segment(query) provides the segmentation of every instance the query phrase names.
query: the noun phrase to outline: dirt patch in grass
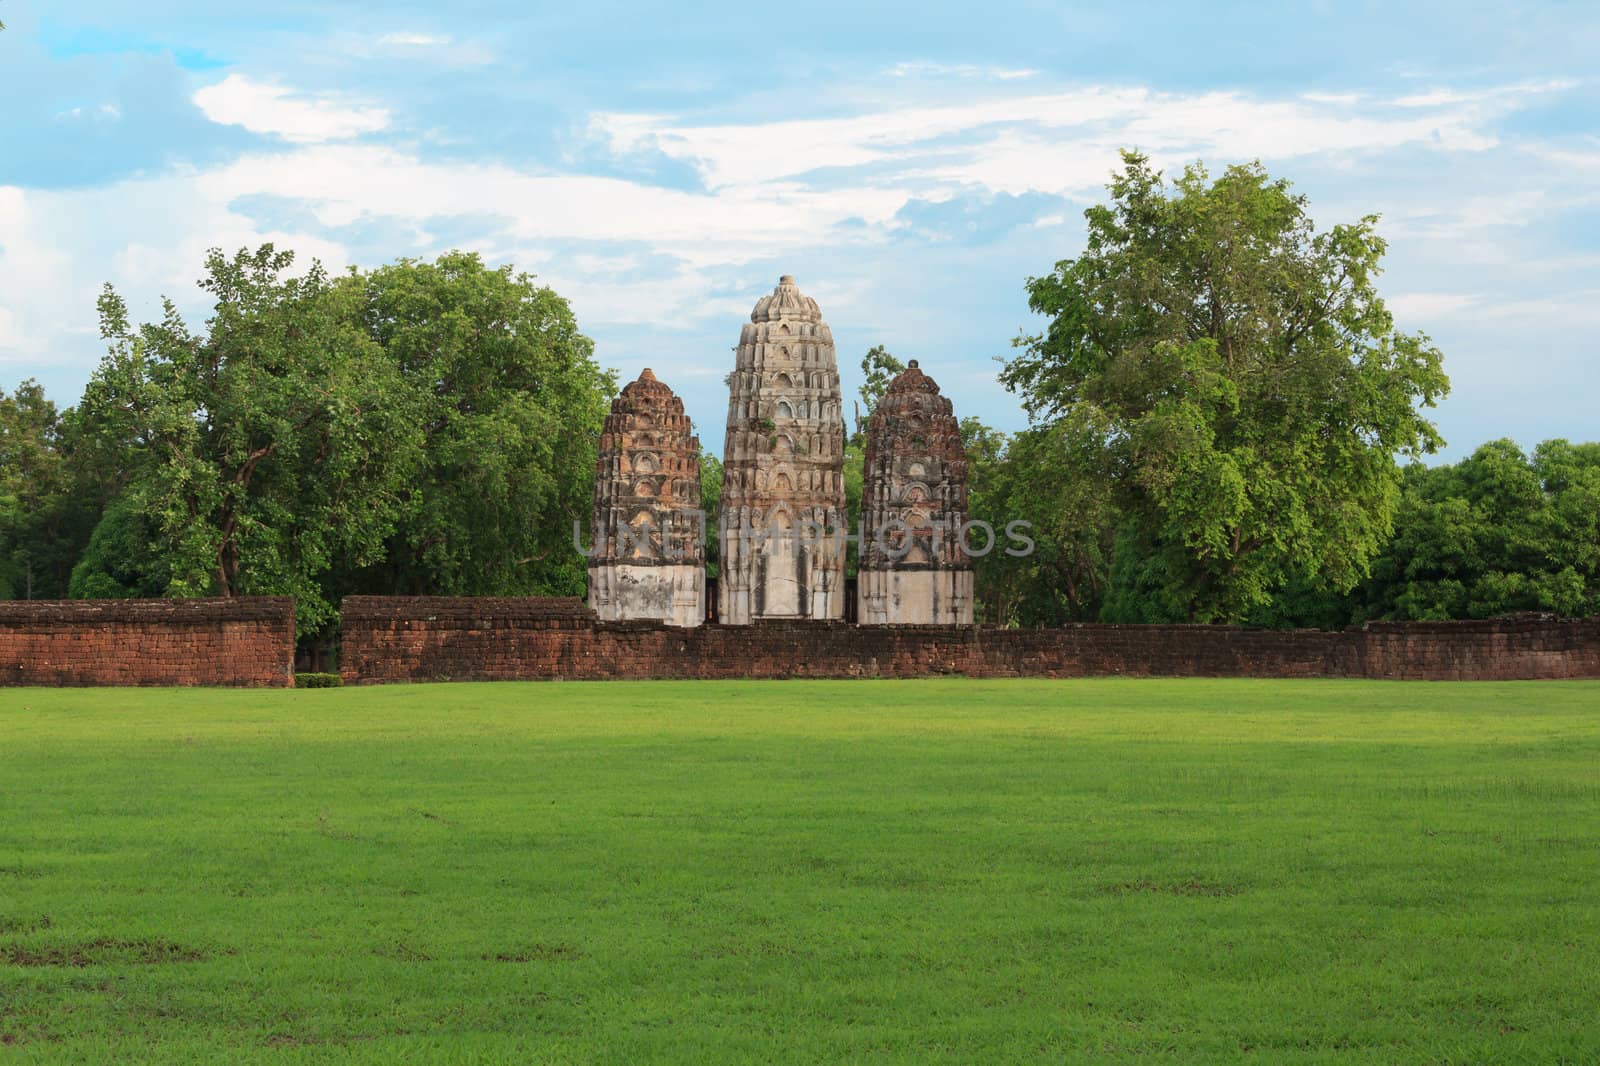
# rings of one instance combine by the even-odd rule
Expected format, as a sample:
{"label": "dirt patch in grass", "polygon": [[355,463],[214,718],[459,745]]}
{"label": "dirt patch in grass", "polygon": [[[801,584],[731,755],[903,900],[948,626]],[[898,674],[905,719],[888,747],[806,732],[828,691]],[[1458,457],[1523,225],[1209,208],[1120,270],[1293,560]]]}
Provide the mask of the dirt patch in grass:
{"label": "dirt patch in grass", "polygon": [[206,961],[210,956],[206,951],[182,945],[160,938],[129,939],[111,938],[98,938],[93,940],[74,943],[32,946],[20,944],[0,944],[0,964],[22,967],[68,966],[75,967],[110,964],[131,964],[152,965]]}
{"label": "dirt patch in grass", "polygon": [[574,945],[563,943],[554,944],[537,944],[518,951],[483,955],[485,961],[520,963],[539,961],[575,961],[586,957],[586,953],[580,948]]}
{"label": "dirt patch in grass", "polygon": [[1240,895],[1246,890],[1242,885],[1196,879],[1190,879],[1170,882],[1141,879],[1102,886],[1100,891],[1105,894],[1122,896],[1141,894],[1206,897],[1228,897]]}

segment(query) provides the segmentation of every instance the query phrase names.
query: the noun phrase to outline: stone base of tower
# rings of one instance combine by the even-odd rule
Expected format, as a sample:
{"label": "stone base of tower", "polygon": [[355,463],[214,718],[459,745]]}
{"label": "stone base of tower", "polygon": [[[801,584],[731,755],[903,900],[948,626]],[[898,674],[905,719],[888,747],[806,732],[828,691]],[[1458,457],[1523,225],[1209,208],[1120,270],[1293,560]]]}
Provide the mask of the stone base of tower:
{"label": "stone base of tower", "polygon": [[858,575],[858,624],[866,625],[971,625],[974,618],[973,595],[973,573],[969,570],[863,570]]}
{"label": "stone base of tower", "polygon": [[784,558],[758,560],[758,569],[762,572],[754,582],[731,581],[725,570],[718,583],[718,621],[724,625],[746,625],[762,620],[841,621],[845,618],[845,605],[841,579],[833,575],[834,585],[827,588],[806,586],[790,573]]}
{"label": "stone base of tower", "polygon": [[825,541],[819,546],[796,543],[788,529],[758,543],[731,535],[727,526],[722,530],[720,575],[718,582],[718,622],[724,625],[746,625],[763,620],[812,621],[842,621],[845,617],[844,576],[844,554],[842,542]]}
{"label": "stone base of tower", "polygon": [[704,567],[698,563],[693,565],[645,565],[613,564],[591,567],[588,573],[588,603],[601,621],[653,620],[680,627],[696,627],[704,622]]}

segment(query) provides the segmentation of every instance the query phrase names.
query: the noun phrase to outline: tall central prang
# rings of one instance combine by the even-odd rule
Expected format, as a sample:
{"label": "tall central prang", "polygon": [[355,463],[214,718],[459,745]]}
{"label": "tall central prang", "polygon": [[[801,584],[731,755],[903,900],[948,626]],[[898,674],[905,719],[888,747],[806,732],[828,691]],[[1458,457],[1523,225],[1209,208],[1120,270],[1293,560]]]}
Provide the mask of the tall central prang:
{"label": "tall central prang", "polygon": [[842,619],[844,615],[844,536],[847,526],[843,473],[845,431],[834,344],[816,302],[799,291],[792,276],[784,275],[772,294],[760,298],[742,331],[730,387],[719,532],[721,553],[718,600],[720,622],[743,625],[761,619]]}

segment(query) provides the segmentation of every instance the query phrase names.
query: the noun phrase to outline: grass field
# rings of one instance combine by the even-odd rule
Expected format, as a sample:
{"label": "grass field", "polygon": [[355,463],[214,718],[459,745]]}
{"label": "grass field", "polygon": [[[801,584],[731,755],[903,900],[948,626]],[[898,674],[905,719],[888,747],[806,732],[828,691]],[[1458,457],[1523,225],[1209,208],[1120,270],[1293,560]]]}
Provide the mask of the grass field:
{"label": "grass field", "polygon": [[943,682],[448,685],[289,692],[0,690],[0,1058],[173,1061],[909,1061],[1116,1060],[1435,1063],[1600,1061],[1600,684],[1426,684],[1232,681]]}

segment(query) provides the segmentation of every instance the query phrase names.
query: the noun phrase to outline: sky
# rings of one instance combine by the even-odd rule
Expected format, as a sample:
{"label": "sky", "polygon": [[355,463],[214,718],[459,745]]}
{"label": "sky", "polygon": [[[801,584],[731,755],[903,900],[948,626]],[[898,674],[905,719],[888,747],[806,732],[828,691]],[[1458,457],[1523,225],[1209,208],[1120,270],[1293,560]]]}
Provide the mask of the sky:
{"label": "sky", "polygon": [[1019,403],[994,378],[1015,337],[1041,328],[1026,306],[1025,281],[1082,252],[1084,208],[1101,201],[1120,147],[1139,148],[1169,172],[1200,159],[1213,171],[1255,158],[1306,195],[1319,228],[1377,213],[1390,248],[1380,287],[1402,330],[1427,332],[1443,351],[1454,389],[1434,414],[1454,459],[1492,438],[1600,440],[1600,5],[1586,3],[1056,3],[588,4],[518,0],[207,3],[197,0],[0,0],[0,389],[32,376],[62,405],[74,403],[101,356],[94,300],[111,281],[141,319],[157,319],[166,294],[197,324],[208,310],[195,284],[207,249],[275,243],[336,270],[465,249],[531,273],[569,299],[602,364],[630,379],[648,365],[683,397],[707,449],[720,453],[733,349],[754,301],[791,273],[832,325],[847,400],[860,384],[859,359],[875,343],[924,366],[964,414],[1010,431],[1027,425]]}

